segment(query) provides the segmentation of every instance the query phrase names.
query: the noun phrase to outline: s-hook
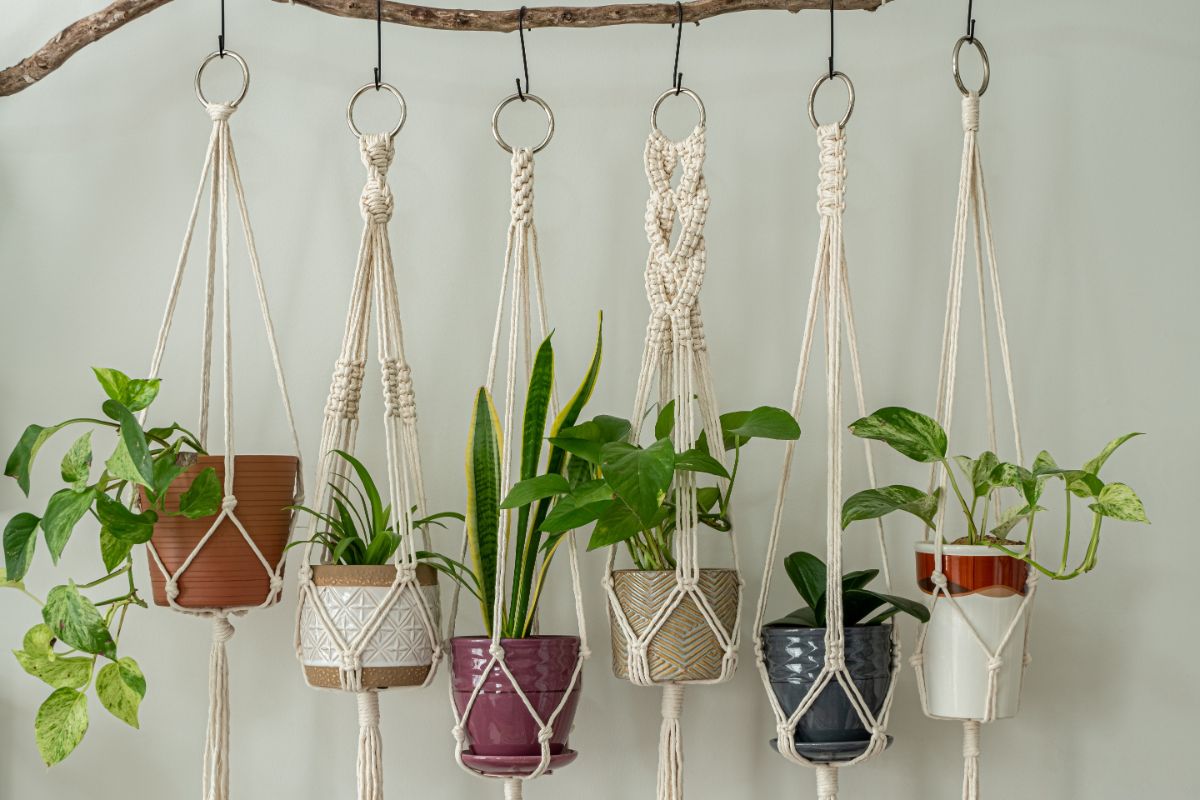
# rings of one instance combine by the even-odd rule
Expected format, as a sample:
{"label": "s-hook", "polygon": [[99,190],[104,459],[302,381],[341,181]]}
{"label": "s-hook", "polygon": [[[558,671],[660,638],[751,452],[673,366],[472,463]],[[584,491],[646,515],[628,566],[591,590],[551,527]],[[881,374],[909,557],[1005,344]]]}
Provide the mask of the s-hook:
{"label": "s-hook", "polygon": [[965,37],[968,43],[974,44],[975,36],[976,21],[973,16],[973,0],[968,0],[967,27]]}
{"label": "s-hook", "polygon": [[835,0],[830,0],[830,17],[829,32],[830,36],[829,43],[828,70],[827,79],[832,80],[835,75],[834,59],[835,31]]}
{"label": "s-hook", "polygon": [[671,25],[677,29],[677,34],[674,59],[674,63],[672,73],[672,84],[675,94],[679,95],[683,90],[682,80],[683,78],[682,74],[679,70],[679,64],[683,24],[683,10],[682,3],[677,0],[676,4],[677,16],[677,22]]}
{"label": "s-hook", "polygon": [[218,54],[223,59],[226,53],[225,48],[225,0],[220,0],[220,32],[218,36]]}
{"label": "s-hook", "polygon": [[376,0],[377,64],[374,70],[374,86],[376,91],[380,90],[382,83],[382,23],[381,4],[382,0]]}
{"label": "s-hook", "polygon": [[518,97],[522,102],[526,101],[530,86],[529,71],[526,47],[524,37],[525,26],[524,23],[527,7],[523,6],[519,9],[518,22],[518,28],[524,77],[524,85],[523,89],[520,77],[515,79]]}

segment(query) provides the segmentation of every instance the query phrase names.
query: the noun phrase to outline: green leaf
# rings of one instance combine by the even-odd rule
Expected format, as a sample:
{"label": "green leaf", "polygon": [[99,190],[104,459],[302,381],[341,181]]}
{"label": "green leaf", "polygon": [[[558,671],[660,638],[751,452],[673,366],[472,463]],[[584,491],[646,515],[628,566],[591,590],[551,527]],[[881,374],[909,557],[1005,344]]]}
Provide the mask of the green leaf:
{"label": "green leaf", "polygon": [[554,436],[549,438],[549,442],[554,446],[563,451],[592,464],[599,465],[601,458],[601,450],[603,443],[589,439],[575,438],[567,436]]}
{"label": "green leaf", "polygon": [[884,407],[868,417],[859,419],[848,427],[856,437],[882,441],[909,458],[922,463],[930,463],[946,458],[947,438],[944,430],[934,419],[902,407]]}
{"label": "green leaf", "polygon": [[819,627],[813,609],[808,607],[797,609],[785,616],[767,624],[768,627],[779,626]]}
{"label": "green leaf", "polygon": [[6,588],[25,589],[24,583],[21,580],[9,578],[4,567],[0,567],[0,589]]}
{"label": "green leaf", "polygon": [[658,440],[670,437],[674,429],[675,420],[674,417],[675,401],[671,400],[662,406],[657,416],[654,428],[654,435],[656,440]]}
{"label": "green leaf", "polygon": [[76,492],[70,489],[64,489],[52,495],[40,524],[53,560],[56,565],[58,560],[73,532],[76,525],[88,511],[97,496],[96,489],[89,489],[83,492]]}
{"label": "green leaf", "polygon": [[1036,474],[1017,464],[1004,462],[997,465],[991,476],[991,485],[997,487],[1009,487],[1020,491],[1028,504],[1035,505],[1040,498],[1046,477],[1057,472],[1063,472],[1043,465],[1041,474]]}
{"label": "green leaf", "polygon": [[4,474],[15,479],[24,494],[28,497],[30,486],[30,473],[34,459],[41,447],[52,435],[70,422],[48,427],[32,424],[26,428],[7,460]]}
{"label": "green leaf", "polygon": [[863,588],[844,592],[844,618],[847,624],[860,624],[870,613],[881,605],[888,604],[892,608],[865,624],[878,624],[899,612],[912,616],[923,623],[929,621],[929,610],[923,603],[899,596],[874,592]]}
{"label": "green leaf", "polygon": [[876,578],[880,574],[880,570],[876,569],[863,570],[846,573],[842,578],[842,583],[843,591],[862,588],[866,586]]}
{"label": "green leaf", "polygon": [[985,451],[976,459],[971,462],[971,470],[969,475],[974,491],[974,497],[985,497],[994,485],[992,478],[993,474],[1000,463],[995,453],[990,451]]}
{"label": "green leaf", "polygon": [[60,466],[61,476],[64,481],[70,484],[75,491],[81,491],[86,487],[90,473],[93,456],[91,442],[92,431],[87,431],[75,441],[64,456]]}
{"label": "green leaf", "polygon": [[[381,530],[386,525],[383,500],[377,486],[370,472],[362,462],[348,452],[335,449],[334,453],[351,465],[355,472],[368,501],[371,515],[371,530]],[[217,503],[219,507],[220,501],[218,497]]]}
{"label": "green leaf", "polygon": [[650,527],[665,499],[674,474],[675,456],[670,439],[661,439],[644,449],[625,442],[615,442],[604,445],[601,452],[601,469],[610,487],[641,521],[644,527]]}
{"label": "green leaf", "polygon": [[164,494],[177,477],[186,469],[186,464],[179,463],[178,450],[178,442],[176,445],[160,454],[154,458],[154,473],[153,486],[150,492],[155,500]]}
{"label": "green leaf", "polygon": [[139,728],[138,709],[146,691],[146,681],[135,660],[126,656],[117,661],[106,665],[97,673],[96,684],[97,696],[104,707],[114,716],[134,728]]}
{"label": "green leaf", "polygon": [[30,629],[24,636],[22,650],[13,651],[15,657],[25,671],[54,688],[68,688],[77,689],[85,687],[91,678],[92,659],[87,657],[64,657],[54,653],[52,646],[54,639],[53,633],[47,625],[39,624]]}
{"label": "green leaf", "polygon": [[1113,453],[1117,449],[1127,441],[1137,436],[1144,435],[1139,432],[1132,432],[1116,438],[1109,442],[1101,451],[1098,455],[1084,464],[1082,468],[1085,472],[1097,475],[1102,467]]}
{"label": "green leaf", "polygon": [[[111,399],[104,402],[102,408],[105,414],[120,424],[121,444],[125,447],[123,457],[127,457],[129,463],[133,468],[133,475],[120,475],[152,489],[155,475],[154,463],[150,454],[145,434],[137,420],[126,406],[115,400]],[[112,458],[118,458],[119,448]]]}
{"label": "green leaf", "polygon": [[602,484],[605,493],[598,497],[587,491],[577,492],[561,497],[540,525],[540,530],[547,533],[561,533],[581,527],[599,519],[613,502],[611,491],[603,481],[597,481],[593,483]]}
{"label": "green leaf", "polygon": [[81,692],[71,688],[60,688],[53,692],[38,710],[35,723],[35,733],[37,745],[42,758],[47,766],[52,766],[67,757],[81,741],[88,728],[87,696]]}
{"label": "green leaf", "polygon": [[554,354],[550,335],[539,346],[530,375],[526,396],[522,429],[522,449],[519,475],[522,480],[533,478],[537,473],[541,455],[548,411],[554,384]]}
{"label": "green leaf", "polygon": [[565,494],[571,490],[566,478],[558,474],[546,474],[523,480],[514,485],[499,507],[503,509],[517,508],[528,505],[542,498]]}
{"label": "green leaf", "polygon": [[1098,493],[1097,502],[1090,505],[1090,509],[1103,516],[1121,520],[1148,523],[1148,519],[1142,502],[1131,488],[1123,483],[1116,482],[1104,485],[1103,489]]}
{"label": "green leaf", "polygon": [[1026,504],[1018,505],[1007,508],[1002,511],[997,521],[997,525],[991,529],[990,533],[1000,539],[1006,539],[1011,530],[1019,523],[1046,509],[1040,506]]}
{"label": "green leaf", "polygon": [[109,398],[118,402],[124,404],[127,396],[127,388],[130,382],[130,377],[118,369],[92,367],[93,371],[97,379]]}
{"label": "green leaf", "polygon": [[709,474],[728,479],[730,476],[726,468],[715,458],[707,452],[697,449],[693,449],[676,455],[675,460],[675,469],[681,471],[689,471]]}
{"label": "green leaf", "polygon": [[491,636],[494,604],[499,600],[495,597],[495,583],[500,517],[499,507],[501,487],[500,458],[502,446],[502,431],[490,393],[483,387],[477,392],[470,425],[470,437],[466,454],[466,531],[472,563],[482,596],[481,609],[486,631]]}
{"label": "green leaf", "polygon": [[594,464],[599,464],[603,445],[613,442],[623,442],[627,440],[631,429],[629,421],[621,418],[605,415],[600,415],[590,421],[559,430],[557,435],[550,439],[551,443],[563,450]]}
{"label": "green leaf", "polygon": [[892,485],[860,491],[847,499],[842,506],[841,522],[843,531],[851,522],[878,518],[898,510],[906,511],[920,519],[929,527],[933,528],[940,498],[940,489],[931,494],[906,485]]}
{"label": "green leaf", "polygon": [[114,570],[124,562],[129,555],[133,546],[133,542],[115,537],[107,528],[102,527],[100,533],[100,546],[102,558],[105,568],[110,572]]}
{"label": "green leaf", "polygon": [[75,584],[72,582],[52,588],[43,608],[43,618],[56,637],[71,647],[86,653],[103,655],[111,659],[116,658],[116,646],[100,612],[92,602],[80,594]]}
{"label": "green leaf", "polygon": [[[786,573],[802,598],[811,609],[823,608],[827,577],[826,565],[815,555],[803,551],[790,554],[784,560]],[[823,626],[825,622],[823,613],[816,616],[817,626]]]}
{"label": "green leaf", "polygon": [[20,581],[27,573],[36,545],[36,532],[41,519],[30,513],[24,512],[16,515],[7,523],[3,535],[3,544],[5,560],[5,573],[9,581]]}
{"label": "green leaf", "polygon": [[198,519],[215,515],[220,509],[223,493],[221,485],[214,468],[208,467],[199,473],[185,492],[180,496],[179,501],[178,513],[190,519]]}
{"label": "green leaf", "polygon": [[594,550],[623,542],[633,537],[646,528],[638,517],[631,508],[622,502],[611,502],[603,512],[597,521],[588,544],[588,551]]}
{"label": "green leaf", "polygon": [[135,513],[119,501],[105,494],[99,494],[96,499],[96,512],[103,529],[116,538],[135,544],[147,542],[152,538],[158,514],[152,510]]}
{"label": "green leaf", "polygon": [[129,381],[125,395],[121,402],[133,412],[141,411],[149,406],[158,395],[160,387],[160,379],[134,379]]}
{"label": "green leaf", "polygon": [[722,415],[721,420],[723,432],[739,438],[742,442],[754,438],[762,438],[780,440],[794,440],[799,438],[801,431],[795,419],[788,411],[776,407],[762,406],[749,411]]}
{"label": "green leaf", "polygon": [[697,504],[701,512],[709,512],[720,502],[721,496],[720,490],[716,487],[699,487],[697,490]]}

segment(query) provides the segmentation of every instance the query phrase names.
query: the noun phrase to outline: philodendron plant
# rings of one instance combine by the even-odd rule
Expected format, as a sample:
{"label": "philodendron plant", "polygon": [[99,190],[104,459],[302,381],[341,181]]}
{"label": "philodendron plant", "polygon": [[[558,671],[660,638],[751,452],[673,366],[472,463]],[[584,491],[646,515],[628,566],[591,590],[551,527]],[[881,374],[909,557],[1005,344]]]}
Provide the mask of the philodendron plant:
{"label": "philodendron plant", "polygon": [[[928,622],[929,612],[924,604],[898,596],[876,592],[866,587],[881,574],[877,568],[846,573],[842,577],[842,597],[843,621],[845,626],[868,626],[879,625],[900,613],[908,614],[921,622]],[[786,573],[806,605],[781,618],[768,623],[769,626],[790,626],[814,628],[826,628],[828,567],[819,557],[807,552],[799,551],[791,554],[784,559]]]}
{"label": "philodendron plant", "polygon": [[[853,423],[849,429],[857,437],[882,441],[917,463],[942,464],[962,517],[954,529],[966,533],[960,537],[942,536],[946,543],[988,546],[1023,561],[1054,580],[1072,579],[1095,568],[1103,518],[1148,523],[1142,502],[1128,484],[1105,481],[1099,477],[1100,470],[1116,449],[1139,433],[1130,433],[1110,441],[1096,456],[1077,469],[1061,468],[1046,450],[1039,452],[1030,467],[1000,461],[990,450],[975,458],[963,456],[948,457],[947,434],[934,419],[903,407],[886,407]],[[940,489],[931,494],[902,484],[861,491],[846,500],[842,510],[842,528],[857,520],[878,518],[895,511],[905,511],[918,517],[933,529],[943,497]],[[1039,505],[1046,484],[1051,478],[1062,481],[1066,505],[1061,562],[1055,568],[1033,559],[1035,518],[1046,509]],[[1072,529],[1072,499],[1087,499],[1092,516],[1090,541],[1080,562],[1074,569],[1068,567]],[[994,500],[1005,493],[1016,498],[989,520]],[[1010,540],[1013,530],[1024,530],[1024,542]],[[961,472],[962,485],[954,473]]]}
{"label": "philodendron plant", "polygon": [[[132,379],[116,369],[93,369],[107,397],[101,407],[103,417],[77,417],[52,426],[29,425],[6,462],[5,471],[28,496],[34,460],[48,440],[59,431],[73,426],[88,426],[61,458],[60,473],[66,486],[53,494],[41,516],[26,512],[11,518],[3,533],[5,564],[0,586],[20,590],[41,608],[42,622],[30,628],[14,655],[24,670],[54,689],[36,714],[35,737],[43,760],[50,766],[64,759],[80,743],[88,727],[88,689],[93,686],[100,703],[119,719],[136,728],[140,703],[146,693],[146,681],[136,661],[118,650],[126,616],[131,606],[145,607],[133,580],[133,548],[150,540],[159,517],[168,514],[197,518],[213,515],[220,509],[221,487],[213,468],[202,470],[180,496],[178,510],[165,510],[165,492],[203,449],[196,437],[178,425],[144,428],[135,415],[152,404],[161,388],[158,379]],[[54,586],[43,601],[22,582],[35,556],[39,531],[54,565],[85,516],[98,522],[98,549],[104,569],[101,576]],[[113,451],[95,476],[93,438],[96,432],[114,437]],[[104,599],[93,601],[83,593],[103,586]],[[107,589],[110,581],[118,581],[119,589]],[[146,500],[144,509],[138,497],[139,488]]]}
{"label": "philodendron plant", "polygon": [[540,522],[540,530],[552,535],[595,522],[587,550],[625,543],[636,568],[644,570],[667,570],[676,568],[674,545],[677,500],[676,475],[687,472],[708,474],[724,480],[725,486],[704,486],[697,489],[697,521],[717,531],[730,531],[729,507],[744,444],[754,438],[794,440],[801,434],[795,419],[786,410],[763,406],[750,411],[729,412],[720,417],[725,449],[734,453],[729,471],[712,455],[704,432],[686,451],[676,452],[673,442],[674,401],[661,408],[654,429],[655,442],[645,447],[629,442],[633,425],[626,419],[602,415],[574,427],[565,427],[550,439],[553,446],[572,455],[566,475],[524,481],[515,486],[509,498],[554,498],[554,510]]}

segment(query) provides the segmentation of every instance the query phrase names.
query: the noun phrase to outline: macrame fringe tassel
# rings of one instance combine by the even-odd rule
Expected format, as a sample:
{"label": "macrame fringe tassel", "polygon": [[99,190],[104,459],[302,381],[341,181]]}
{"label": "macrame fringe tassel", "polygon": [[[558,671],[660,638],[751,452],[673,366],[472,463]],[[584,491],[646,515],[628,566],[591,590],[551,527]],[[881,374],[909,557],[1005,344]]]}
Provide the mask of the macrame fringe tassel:
{"label": "macrame fringe tassel", "polygon": [[504,780],[504,792],[505,800],[522,800],[523,796],[523,780],[516,778]]}
{"label": "macrame fringe tassel", "polygon": [[228,765],[229,743],[229,694],[226,643],[234,634],[234,628],[224,613],[213,616],[213,636],[209,666],[209,710],[203,771],[203,800],[227,800],[229,796],[229,774]]}
{"label": "macrame fringe tassel", "polygon": [[664,685],[662,703],[662,723],[660,733],[659,760],[657,788],[657,800],[683,800],[683,756],[680,721],[684,696],[684,686],[676,683]]}
{"label": "macrame fringe tassel", "polygon": [[357,772],[358,800],[383,800],[383,772],[378,693],[373,690],[357,692],[359,723],[359,733],[357,763]]}
{"label": "macrame fringe tassel", "polygon": [[978,800],[980,796],[979,758],[980,754],[980,722],[973,720],[968,720],[963,723],[964,734],[963,739],[963,753],[964,763],[963,786],[963,800]]}
{"label": "macrame fringe tassel", "polygon": [[816,767],[817,796],[819,800],[836,800],[838,792],[838,768],[827,764],[821,764]]}

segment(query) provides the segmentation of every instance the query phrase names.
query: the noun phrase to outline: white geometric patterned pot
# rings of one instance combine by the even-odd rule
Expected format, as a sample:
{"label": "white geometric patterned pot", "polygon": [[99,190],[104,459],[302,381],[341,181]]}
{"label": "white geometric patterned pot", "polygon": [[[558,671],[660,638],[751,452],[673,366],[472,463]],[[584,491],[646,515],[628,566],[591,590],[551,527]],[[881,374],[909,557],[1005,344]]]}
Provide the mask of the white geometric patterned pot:
{"label": "white geometric patterned pot", "polygon": [[[436,572],[426,564],[418,564],[416,574],[421,588],[405,590],[388,611],[378,629],[361,652],[363,689],[421,685],[426,679],[432,666],[433,646],[415,592],[421,592],[432,614],[434,633],[436,637],[440,617]],[[348,645],[354,640],[383,601],[396,577],[394,565],[375,566],[314,565],[312,569],[315,592],[338,633]],[[341,652],[305,594],[300,613],[300,639],[305,676],[309,685],[321,688],[340,688]]]}

